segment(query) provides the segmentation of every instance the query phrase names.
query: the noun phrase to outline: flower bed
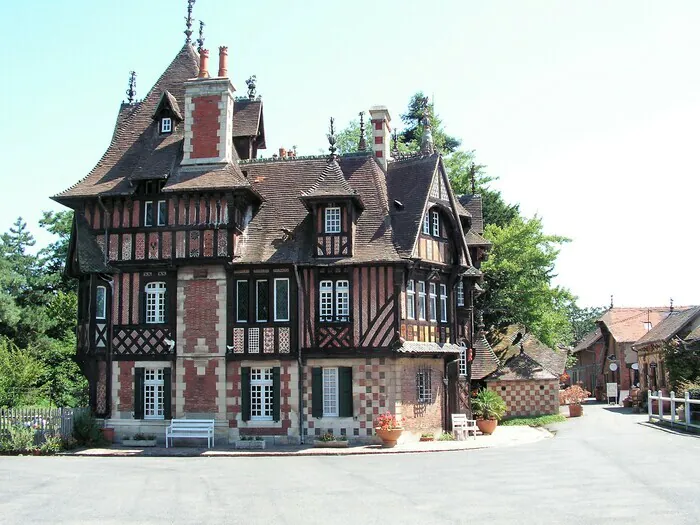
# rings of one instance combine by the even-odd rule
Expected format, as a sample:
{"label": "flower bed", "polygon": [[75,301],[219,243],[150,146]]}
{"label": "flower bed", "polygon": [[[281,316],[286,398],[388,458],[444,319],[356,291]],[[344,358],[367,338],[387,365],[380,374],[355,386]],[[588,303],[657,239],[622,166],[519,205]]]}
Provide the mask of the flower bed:
{"label": "flower bed", "polygon": [[263,438],[259,436],[242,436],[241,438],[235,441],[235,448],[243,450],[265,450],[265,442]]}
{"label": "flower bed", "polygon": [[314,447],[319,448],[347,448],[349,445],[349,443],[346,436],[340,436],[336,437],[331,433],[325,433],[314,440]]}

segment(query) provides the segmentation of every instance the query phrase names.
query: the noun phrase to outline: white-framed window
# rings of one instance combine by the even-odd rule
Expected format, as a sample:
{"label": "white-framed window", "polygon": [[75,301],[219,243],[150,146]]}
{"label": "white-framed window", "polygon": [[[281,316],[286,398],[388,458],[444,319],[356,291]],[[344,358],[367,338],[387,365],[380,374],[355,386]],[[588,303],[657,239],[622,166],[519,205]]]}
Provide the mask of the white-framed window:
{"label": "white-framed window", "polygon": [[323,417],[337,417],[339,413],[338,406],[339,406],[338,397],[338,368],[323,368],[322,371],[323,393]]}
{"label": "white-framed window", "polygon": [[335,282],[336,292],[336,318],[340,321],[348,321],[350,312],[349,295],[349,281],[345,280],[339,280]]}
{"label": "white-framed window", "polygon": [[272,368],[251,368],[250,373],[250,400],[251,420],[264,421],[271,421],[273,418],[273,373]]}
{"label": "white-framed window", "polygon": [[144,201],[144,226],[149,227],[153,226],[154,222],[154,216],[153,201]]}
{"label": "white-framed window", "polygon": [[440,236],[440,222],[439,215],[438,211],[432,211],[432,232],[433,236],[438,237]]}
{"label": "white-framed window", "polygon": [[440,284],[440,322],[447,322],[447,286],[444,284]]}
{"label": "white-framed window", "polygon": [[166,286],[164,282],[150,282],[145,285],[146,305],[146,323],[151,324],[165,323],[165,309],[166,305],[165,300],[166,290]]}
{"label": "white-framed window", "polygon": [[341,229],[341,212],[340,207],[326,207],[325,210],[325,233],[340,233]]}
{"label": "white-framed window", "polygon": [[408,319],[415,319],[415,295],[414,280],[408,280],[407,284],[406,293],[406,314]]}
{"label": "white-framed window", "polygon": [[246,280],[238,280],[236,284],[236,321],[243,323],[248,322],[249,312],[249,282]]}
{"label": "white-framed window", "polygon": [[423,233],[427,235],[431,234],[430,233],[430,225],[429,212],[426,212],[423,223]]}
{"label": "white-framed window", "polygon": [[426,320],[426,304],[425,281],[418,281],[418,320]]}
{"label": "white-framed window", "polygon": [[144,368],[144,419],[164,419],[164,373],[162,368]]}
{"label": "white-framed window", "polygon": [[96,291],[96,300],[95,319],[102,320],[106,319],[106,312],[107,292],[105,286],[97,286]]}
{"label": "white-framed window", "polygon": [[460,352],[458,364],[459,372],[459,376],[467,376],[467,348],[465,343],[461,341],[460,346]]}
{"label": "white-framed window", "polygon": [[464,284],[462,280],[463,279],[460,279],[457,286],[457,306],[464,306],[464,298],[465,300],[464,291]]}
{"label": "white-framed window", "polygon": [[274,321],[289,321],[289,278],[274,278]]}
{"label": "white-framed window", "polygon": [[432,403],[431,368],[422,368],[417,372],[416,377],[417,401],[420,403]]}
{"label": "white-framed window", "polygon": [[321,321],[332,321],[333,317],[333,281],[320,281],[320,310],[319,312]]}
{"label": "white-framed window", "polygon": [[256,281],[256,321],[261,322],[265,322],[269,320],[269,281],[266,279]]}
{"label": "white-framed window", "polygon": [[161,133],[170,133],[172,130],[172,119],[168,117],[165,117],[161,119]]}
{"label": "white-framed window", "polygon": [[436,283],[429,283],[429,296],[430,304],[429,317],[431,321],[437,321],[437,302]]}
{"label": "white-framed window", "polygon": [[647,332],[651,330],[652,328],[653,327],[651,322],[644,322],[644,327]]}
{"label": "white-framed window", "polygon": [[167,221],[167,202],[163,200],[159,201],[158,200],[157,223],[158,226],[165,226]]}

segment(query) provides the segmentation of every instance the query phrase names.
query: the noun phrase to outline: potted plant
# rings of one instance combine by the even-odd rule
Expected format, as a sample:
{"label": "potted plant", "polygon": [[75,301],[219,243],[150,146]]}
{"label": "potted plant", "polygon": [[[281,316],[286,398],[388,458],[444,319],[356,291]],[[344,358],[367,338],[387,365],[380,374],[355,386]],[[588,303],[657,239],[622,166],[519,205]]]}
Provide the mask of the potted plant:
{"label": "potted plant", "polygon": [[578,385],[572,385],[561,392],[560,395],[561,399],[569,406],[569,411],[570,417],[579,417],[583,415],[583,408],[581,404],[586,398],[590,396],[590,392],[589,392]]}
{"label": "potted plant", "polygon": [[376,436],[379,436],[382,441],[384,447],[389,448],[394,447],[403,431],[403,428],[395,416],[388,411],[384,414],[379,416],[377,420],[377,425],[375,429]]}
{"label": "potted plant", "polygon": [[495,430],[499,421],[506,413],[507,407],[504,401],[495,391],[487,389],[481,389],[472,400],[472,408],[476,421],[477,426],[483,434],[492,434]]}
{"label": "potted plant", "polygon": [[156,436],[154,435],[140,433],[136,433],[132,438],[123,440],[122,443],[124,446],[145,447],[155,447],[157,443]]}
{"label": "potted plant", "polygon": [[348,441],[346,436],[340,436],[336,437],[332,433],[328,432],[314,439],[314,447],[319,448],[348,448]]}
{"label": "potted plant", "polygon": [[427,441],[434,441],[434,433],[430,432],[426,433],[422,433],[420,437],[420,441],[422,442]]}
{"label": "potted plant", "polygon": [[265,450],[265,442],[263,436],[242,436],[237,440],[235,442],[235,449],[258,450]]}

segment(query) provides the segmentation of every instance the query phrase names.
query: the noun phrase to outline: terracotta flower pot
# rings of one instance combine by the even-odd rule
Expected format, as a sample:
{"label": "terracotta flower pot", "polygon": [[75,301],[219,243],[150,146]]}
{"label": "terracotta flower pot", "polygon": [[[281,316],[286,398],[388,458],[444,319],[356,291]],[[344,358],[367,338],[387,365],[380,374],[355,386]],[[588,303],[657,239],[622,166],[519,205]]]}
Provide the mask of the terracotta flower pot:
{"label": "terracotta flower pot", "polygon": [[114,428],[108,428],[106,427],[101,429],[102,434],[105,440],[111,445],[114,441],[115,432]]}
{"label": "terracotta flower pot", "polygon": [[479,429],[483,434],[487,434],[489,435],[493,433],[497,427],[498,421],[497,419],[477,419],[476,424]]}
{"label": "terracotta flower pot", "polygon": [[568,405],[569,409],[569,416],[572,417],[581,417],[583,414],[583,408],[581,404],[570,404]]}
{"label": "terracotta flower pot", "polygon": [[376,435],[379,436],[383,443],[383,447],[388,448],[394,447],[402,433],[403,429],[404,428],[400,428],[384,430],[377,427],[375,430]]}

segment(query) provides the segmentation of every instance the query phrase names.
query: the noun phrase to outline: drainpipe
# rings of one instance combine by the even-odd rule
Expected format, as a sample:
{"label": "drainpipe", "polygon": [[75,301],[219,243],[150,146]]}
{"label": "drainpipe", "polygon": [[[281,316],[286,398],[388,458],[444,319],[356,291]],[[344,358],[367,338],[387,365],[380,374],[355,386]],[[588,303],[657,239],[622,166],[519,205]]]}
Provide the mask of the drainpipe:
{"label": "drainpipe", "polygon": [[[298,406],[300,443],[304,445],[303,424],[304,419],[303,406],[303,370],[301,350],[301,337],[303,333],[302,316],[297,314],[297,350],[298,372]],[[297,288],[297,305],[299,305],[299,295],[301,292],[301,282],[298,269],[298,265],[294,263],[293,267]],[[297,312],[299,312],[299,308],[297,308]]]}
{"label": "drainpipe", "polygon": [[104,222],[104,238],[105,236],[104,245],[104,263],[106,267],[108,263],[109,240],[108,235],[108,230],[107,211],[102,199],[101,195],[97,195],[97,201],[101,208],[103,212]]}
{"label": "drainpipe", "polygon": [[107,407],[105,419],[111,418],[112,398],[111,399],[112,383],[112,352],[113,330],[113,320],[111,317],[112,309],[114,298],[114,278],[104,274],[98,276],[110,286],[110,299],[111,297],[109,312],[106,312],[106,319],[109,324],[109,340],[107,341],[106,370],[106,393]]}

